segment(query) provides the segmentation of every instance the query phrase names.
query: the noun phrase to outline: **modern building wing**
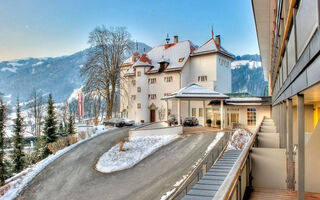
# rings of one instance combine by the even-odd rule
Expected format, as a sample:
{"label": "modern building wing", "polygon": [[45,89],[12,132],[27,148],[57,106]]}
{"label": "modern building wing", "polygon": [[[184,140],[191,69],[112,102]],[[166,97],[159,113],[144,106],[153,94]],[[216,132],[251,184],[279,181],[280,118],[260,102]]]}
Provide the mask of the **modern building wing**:
{"label": "modern building wing", "polygon": [[[320,143],[319,139],[320,131],[319,123],[320,113],[320,58],[319,54],[320,46],[320,0],[252,0],[252,6],[254,14],[256,29],[265,77],[269,80],[269,91],[272,98],[272,117],[279,133],[280,149],[286,149],[288,171],[283,172],[287,178],[287,189],[291,190],[296,189],[298,192],[298,199],[303,199],[305,192],[311,192],[320,193],[320,175],[319,170],[320,164],[320,160],[317,156],[320,152]],[[280,176],[276,176],[269,174],[276,182]],[[297,156],[293,155],[296,146]],[[282,156],[278,155],[273,158],[278,159]],[[294,173],[294,164],[296,169],[296,173]],[[297,161],[294,163],[294,157]]]}

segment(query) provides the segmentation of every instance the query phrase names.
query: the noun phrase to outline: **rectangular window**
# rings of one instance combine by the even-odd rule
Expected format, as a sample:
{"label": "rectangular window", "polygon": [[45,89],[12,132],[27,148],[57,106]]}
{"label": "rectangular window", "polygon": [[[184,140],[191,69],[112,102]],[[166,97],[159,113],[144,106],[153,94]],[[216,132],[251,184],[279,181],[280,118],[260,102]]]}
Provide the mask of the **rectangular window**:
{"label": "rectangular window", "polygon": [[203,117],[203,108],[199,108],[199,117]]}
{"label": "rectangular window", "polygon": [[207,76],[198,76],[198,82],[202,82],[207,81]]}
{"label": "rectangular window", "polygon": [[148,97],[148,99],[156,99],[156,94],[149,94]]}
{"label": "rectangular window", "polygon": [[134,87],[136,84],[136,80],[132,80],[131,82]]}
{"label": "rectangular window", "polygon": [[141,71],[138,71],[137,74],[138,77],[142,76],[141,75]]}
{"label": "rectangular window", "polygon": [[156,82],[156,78],[149,78],[148,81],[149,84],[155,84]]}
{"label": "rectangular window", "polygon": [[168,77],[164,77],[164,82],[173,82],[173,77],[171,76],[166,76]]}
{"label": "rectangular window", "polygon": [[134,100],[136,100],[136,95],[131,95],[131,99]]}
{"label": "rectangular window", "polygon": [[247,122],[248,126],[256,126],[256,108],[247,108]]}
{"label": "rectangular window", "polygon": [[141,92],[141,87],[137,87],[137,92],[141,93],[139,92]]}
{"label": "rectangular window", "polygon": [[141,103],[137,103],[137,109],[140,109],[141,107]]}
{"label": "rectangular window", "polygon": [[196,108],[192,108],[192,116],[195,117],[196,117]]}

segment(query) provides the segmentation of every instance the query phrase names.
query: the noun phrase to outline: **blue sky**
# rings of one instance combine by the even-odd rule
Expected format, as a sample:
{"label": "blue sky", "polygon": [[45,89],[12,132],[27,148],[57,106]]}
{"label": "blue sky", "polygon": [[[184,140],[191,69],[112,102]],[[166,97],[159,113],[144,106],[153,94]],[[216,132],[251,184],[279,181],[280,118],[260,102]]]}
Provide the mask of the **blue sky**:
{"label": "blue sky", "polygon": [[145,43],[152,46],[164,43],[167,32],[170,36],[179,35],[179,40],[191,40],[194,44],[201,45],[211,37],[211,25],[213,25],[214,33],[221,35],[222,46],[235,55],[259,53],[251,4],[251,0],[148,0],[65,0],[0,0],[0,60],[4,60],[28,57],[46,57],[68,55],[88,47],[88,35],[97,25],[114,26],[125,26],[131,34],[131,38]]}

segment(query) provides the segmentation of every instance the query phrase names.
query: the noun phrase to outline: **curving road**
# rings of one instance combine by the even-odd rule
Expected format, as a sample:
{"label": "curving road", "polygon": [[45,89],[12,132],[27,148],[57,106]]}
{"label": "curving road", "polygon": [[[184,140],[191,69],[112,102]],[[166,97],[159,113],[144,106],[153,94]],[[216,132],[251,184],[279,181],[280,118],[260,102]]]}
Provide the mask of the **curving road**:
{"label": "curving road", "polygon": [[120,199],[141,200],[149,200],[160,199],[162,195],[168,191],[186,173],[190,170],[192,166],[205,151],[207,147],[215,137],[215,133],[189,135],[170,144],[162,148],[132,168],[130,169],[110,174],[103,174],[94,170],[94,164],[100,156],[114,145],[117,138],[124,137],[127,133],[128,129],[116,129],[86,142],[73,149],[55,161],[41,172],[20,194],[17,199],[32,200],[45,200],[57,199],[62,200],[66,199],[70,200],[74,199],[81,200],[116,200]]}

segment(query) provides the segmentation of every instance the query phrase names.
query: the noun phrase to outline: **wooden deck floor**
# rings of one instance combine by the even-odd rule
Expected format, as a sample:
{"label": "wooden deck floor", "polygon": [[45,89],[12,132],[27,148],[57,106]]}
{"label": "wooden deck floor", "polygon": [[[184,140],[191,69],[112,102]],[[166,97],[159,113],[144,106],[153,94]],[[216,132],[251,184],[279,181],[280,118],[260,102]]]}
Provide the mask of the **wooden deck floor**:
{"label": "wooden deck floor", "polygon": [[[283,200],[296,200],[297,198],[297,192],[293,191],[279,190],[275,190],[259,188],[254,188],[252,192],[251,193],[249,200],[272,200],[276,199]],[[313,200],[320,199],[320,194],[318,193],[305,193],[305,200]]]}

